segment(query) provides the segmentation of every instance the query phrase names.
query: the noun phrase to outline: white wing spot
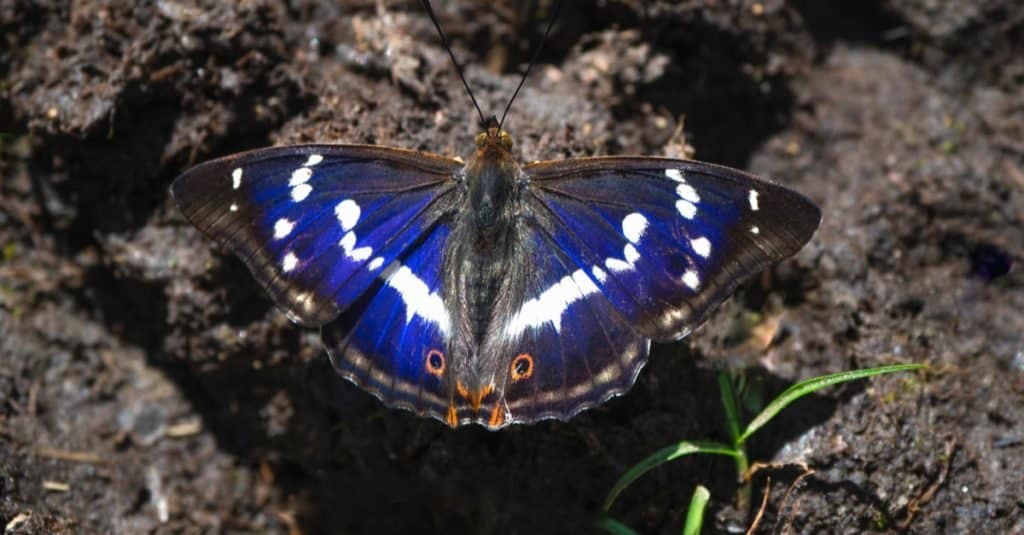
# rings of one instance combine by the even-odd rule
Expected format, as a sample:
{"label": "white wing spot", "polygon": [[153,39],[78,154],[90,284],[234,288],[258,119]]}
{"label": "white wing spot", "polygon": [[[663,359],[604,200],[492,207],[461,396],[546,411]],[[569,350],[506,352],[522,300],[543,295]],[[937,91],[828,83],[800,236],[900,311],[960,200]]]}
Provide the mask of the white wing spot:
{"label": "white wing spot", "polygon": [[669,178],[675,181],[680,182],[684,181],[683,177],[680,170],[676,169],[665,169],[665,175]]}
{"label": "white wing spot", "polygon": [[700,284],[699,277],[695,271],[689,270],[684,273],[682,278],[682,282],[692,289],[697,290]]}
{"label": "white wing spot", "polygon": [[385,283],[399,292],[406,306],[406,320],[407,324],[412,321],[413,316],[418,316],[437,325],[440,330],[447,339],[450,327],[450,318],[443,301],[436,291],[431,293],[426,283],[412,272],[407,266],[392,264],[384,273],[388,275]]}
{"label": "white wing spot", "polygon": [[352,259],[357,262],[364,261],[372,256],[373,252],[373,249],[367,246],[364,246],[351,251],[348,255]]}
{"label": "white wing spot", "polygon": [[640,255],[636,248],[631,244],[627,244],[624,248],[624,256],[625,260],[629,263],[631,267],[635,267],[635,262],[640,259]]}
{"label": "white wing spot", "polygon": [[241,182],[243,172],[242,168],[235,168],[232,172],[232,181],[233,189],[239,189]]}
{"label": "white wing spot", "polygon": [[591,269],[592,273],[597,280],[603,284],[607,282],[607,273],[598,266],[594,265]]}
{"label": "white wing spot", "polygon": [[384,259],[378,256],[371,260],[367,266],[368,271],[373,271],[379,268],[383,265]]}
{"label": "white wing spot", "polygon": [[632,243],[638,243],[648,227],[648,221],[646,217],[639,213],[635,212],[629,214],[623,219],[622,224],[623,235]]}
{"label": "white wing spot", "polygon": [[229,210],[232,212],[236,212],[238,209],[238,207],[236,203],[232,203],[229,207]]}
{"label": "white wing spot", "polygon": [[693,249],[697,254],[705,258],[708,258],[711,252],[711,244],[709,240],[705,237],[701,237],[696,239],[695,239],[690,242]]}
{"label": "white wing spot", "polygon": [[572,273],[572,278],[577,287],[584,296],[596,293],[600,290],[593,281],[583,270],[579,269]]}
{"label": "white wing spot", "polygon": [[755,235],[760,233],[759,227],[757,226],[752,226],[750,230],[751,233],[755,234]]}
{"label": "white wing spot", "polygon": [[363,247],[355,248],[357,237],[354,232],[348,231],[343,237],[339,243],[347,257],[355,261],[363,261],[369,258],[373,252],[372,248],[365,246]]}
{"label": "white wing spot", "polygon": [[274,239],[281,239],[288,236],[292,231],[294,227],[294,223],[286,218],[281,218],[276,221],[274,225]]}
{"label": "white wing spot", "polygon": [[611,272],[621,272],[634,270],[636,267],[635,263],[641,257],[636,248],[629,242],[624,248],[624,259],[610,257],[605,260],[605,265]]}
{"label": "white wing spot", "polygon": [[339,244],[346,252],[351,250],[355,245],[357,238],[354,232],[347,232],[340,241]]}
{"label": "white wing spot", "polygon": [[759,202],[758,198],[759,194],[756,190],[750,189],[748,199],[750,207],[752,211],[759,211]]}
{"label": "white wing spot", "polygon": [[681,200],[676,201],[676,208],[680,215],[687,219],[692,220],[696,214],[697,210],[696,205],[689,201],[680,199]]}
{"label": "white wing spot", "polygon": [[621,259],[615,258],[609,258],[605,259],[605,265],[610,271],[615,272],[619,272],[628,271],[633,268],[631,265]]}
{"label": "white wing spot", "polygon": [[304,200],[310,194],[313,189],[311,185],[307,184],[301,184],[294,187],[291,192],[291,196],[295,202],[300,202]]}
{"label": "white wing spot", "polygon": [[324,159],[322,155],[318,154],[311,154],[307,160],[303,165],[305,167],[311,167],[321,163]]}
{"label": "white wing spot", "polygon": [[344,231],[352,230],[361,216],[361,210],[358,204],[354,201],[350,199],[345,199],[338,204],[335,209],[336,216]]}
{"label": "white wing spot", "polygon": [[700,203],[700,198],[696,190],[691,185],[684,183],[682,183],[677,186],[676,191],[677,195],[682,199],[694,203]]}
{"label": "white wing spot", "polygon": [[509,338],[513,338],[521,334],[529,328],[538,328],[550,323],[556,332],[560,332],[561,324],[561,317],[571,304],[599,291],[593,281],[582,269],[574,271],[571,276],[565,276],[535,298],[524,302],[519,311],[513,316],[504,329],[504,334]]}
{"label": "white wing spot", "polygon": [[297,186],[306,182],[311,178],[312,174],[312,169],[305,167],[300,167],[293,172],[289,181],[289,186]]}
{"label": "white wing spot", "polygon": [[298,258],[291,252],[288,252],[284,257],[282,261],[282,270],[285,272],[289,272],[293,270],[296,266],[298,262]]}

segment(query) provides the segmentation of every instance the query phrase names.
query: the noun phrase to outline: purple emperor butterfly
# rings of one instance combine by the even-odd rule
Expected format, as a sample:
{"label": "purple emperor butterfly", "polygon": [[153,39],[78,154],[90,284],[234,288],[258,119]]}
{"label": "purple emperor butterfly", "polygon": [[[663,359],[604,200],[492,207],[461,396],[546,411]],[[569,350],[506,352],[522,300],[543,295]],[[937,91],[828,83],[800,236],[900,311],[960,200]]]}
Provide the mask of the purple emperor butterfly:
{"label": "purple emperor butterfly", "polygon": [[[690,334],[742,281],[796,252],[813,236],[820,219],[819,208],[800,194],[740,171],[696,161],[648,157],[597,157],[519,164],[512,154],[513,140],[494,117],[482,120],[482,128],[469,161],[386,147],[353,145],[301,145],[261,149],[212,160],[188,170],[171,185],[180,212],[201,231],[240,257],[279,307],[301,326],[318,327],[336,371],[389,405],[439,419],[451,426],[475,422],[491,429],[548,418],[567,419],[631,388],[647,358],[651,341],[676,341]],[[447,48],[451,52],[430,7],[424,3]]]}

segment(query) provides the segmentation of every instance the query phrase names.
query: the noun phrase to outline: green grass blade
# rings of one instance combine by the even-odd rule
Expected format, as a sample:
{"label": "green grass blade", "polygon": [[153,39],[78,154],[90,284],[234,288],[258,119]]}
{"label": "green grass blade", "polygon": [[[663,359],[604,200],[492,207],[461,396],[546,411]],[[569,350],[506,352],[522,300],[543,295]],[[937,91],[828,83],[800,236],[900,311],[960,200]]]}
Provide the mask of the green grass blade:
{"label": "green grass blade", "polygon": [[842,372],[811,378],[793,385],[777,397],[749,423],[739,439],[739,443],[745,442],[750,436],[767,423],[786,407],[803,396],[825,387],[841,383],[883,374],[921,369],[925,366],[921,364],[901,364],[888,366]]}
{"label": "green grass blade", "polygon": [[739,444],[738,440],[741,435],[742,423],[733,386],[733,382],[729,375],[725,372],[720,371],[717,375],[721,400],[724,410],[726,418],[726,422],[730,438],[733,444]]}
{"label": "green grass blade", "polygon": [[607,496],[603,506],[604,511],[608,511],[619,494],[642,475],[656,467],[680,457],[699,453],[725,455],[735,457],[738,452],[727,444],[711,441],[682,441],[658,451],[644,459],[632,467],[616,482]]}
{"label": "green grass blade", "polygon": [[708,489],[702,485],[698,485],[694,491],[687,514],[683,531],[683,535],[700,535],[702,530],[704,514],[705,509],[710,496]]}
{"label": "green grass blade", "polygon": [[637,535],[633,529],[622,523],[608,516],[604,516],[597,522],[597,526],[605,531],[614,535]]}

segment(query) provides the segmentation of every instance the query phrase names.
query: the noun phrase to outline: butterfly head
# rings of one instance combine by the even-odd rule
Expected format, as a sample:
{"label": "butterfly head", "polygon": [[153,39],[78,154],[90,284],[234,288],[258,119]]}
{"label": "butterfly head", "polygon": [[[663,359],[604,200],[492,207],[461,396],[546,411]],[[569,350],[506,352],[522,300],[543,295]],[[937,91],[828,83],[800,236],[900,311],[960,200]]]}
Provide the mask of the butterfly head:
{"label": "butterfly head", "polygon": [[511,136],[500,128],[494,116],[482,123],[486,130],[476,137],[476,152],[466,165],[465,172],[467,180],[469,200],[479,237],[483,237],[482,245],[488,247],[494,244],[495,233],[507,227],[513,214],[513,194],[520,171],[515,159],[511,154],[512,142]]}
{"label": "butterfly head", "polygon": [[510,153],[513,146],[513,141],[511,135],[506,131],[501,129],[496,117],[492,116],[481,125],[484,131],[476,136],[476,144],[478,151],[497,151],[505,153]]}

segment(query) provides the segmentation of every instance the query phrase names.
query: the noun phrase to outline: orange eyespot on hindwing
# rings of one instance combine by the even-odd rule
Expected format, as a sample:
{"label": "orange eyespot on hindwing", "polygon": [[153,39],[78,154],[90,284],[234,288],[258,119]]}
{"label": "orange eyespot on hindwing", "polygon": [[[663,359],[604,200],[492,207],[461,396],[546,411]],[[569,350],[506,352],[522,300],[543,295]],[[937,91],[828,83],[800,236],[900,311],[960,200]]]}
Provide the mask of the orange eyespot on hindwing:
{"label": "orange eyespot on hindwing", "polygon": [[430,349],[426,355],[425,361],[425,365],[427,372],[439,378],[442,378],[445,368],[445,358],[444,353],[436,349]]}
{"label": "orange eyespot on hindwing", "polygon": [[515,357],[512,362],[510,367],[511,377],[513,381],[517,381],[529,378],[533,374],[534,363],[532,355],[524,353]]}

